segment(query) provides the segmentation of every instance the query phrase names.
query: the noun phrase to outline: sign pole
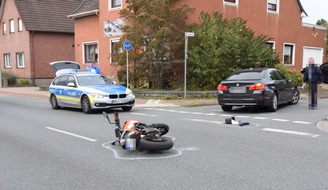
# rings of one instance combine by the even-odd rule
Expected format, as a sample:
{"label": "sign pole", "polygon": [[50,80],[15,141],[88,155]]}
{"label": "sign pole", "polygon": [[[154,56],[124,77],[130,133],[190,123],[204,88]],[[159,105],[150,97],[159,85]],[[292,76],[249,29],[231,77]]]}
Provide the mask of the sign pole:
{"label": "sign pole", "polygon": [[126,87],[129,88],[129,73],[128,60],[128,50],[126,50],[126,70],[127,82]]}
{"label": "sign pole", "polygon": [[130,51],[132,47],[132,42],[128,41],[125,41],[123,44],[123,46],[126,50],[126,68],[127,82],[126,87],[129,88],[129,74],[128,59],[128,51]]}

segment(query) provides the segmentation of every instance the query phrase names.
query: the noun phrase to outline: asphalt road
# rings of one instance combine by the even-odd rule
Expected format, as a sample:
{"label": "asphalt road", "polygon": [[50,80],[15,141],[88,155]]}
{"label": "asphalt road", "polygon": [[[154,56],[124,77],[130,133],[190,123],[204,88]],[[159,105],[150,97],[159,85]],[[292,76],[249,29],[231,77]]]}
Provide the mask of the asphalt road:
{"label": "asphalt road", "polygon": [[[148,152],[128,152],[122,149],[118,145],[113,146],[109,143],[114,140],[114,126],[108,125],[106,120],[100,112],[88,115],[84,114],[81,110],[70,109],[52,110],[47,99],[0,94],[0,171],[0,189],[135,189],[293,189],[328,189],[328,164],[327,159],[328,133],[315,127],[317,122],[327,116],[328,100],[320,100],[318,110],[308,110],[306,101],[302,100],[297,105],[280,107],[276,113],[265,112],[260,109],[251,110],[241,109],[228,113],[222,112],[219,106],[156,108],[136,107],[130,112],[119,112],[121,120],[134,119],[147,123],[166,123],[171,127],[168,136],[174,140],[175,144],[172,150],[158,153]],[[224,123],[225,118],[235,116],[236,120],[251,122],[246,126],[229,125]]]}

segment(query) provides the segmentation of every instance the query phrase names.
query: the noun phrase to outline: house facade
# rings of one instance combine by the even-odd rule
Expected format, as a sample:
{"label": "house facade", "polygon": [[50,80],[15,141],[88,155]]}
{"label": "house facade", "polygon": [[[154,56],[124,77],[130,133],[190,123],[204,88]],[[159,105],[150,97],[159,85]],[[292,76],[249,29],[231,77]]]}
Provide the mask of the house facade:
{"label": "house facade", "polygon": [[17,83],[21,80],[29,80],[30,84],[35,85],[49,84],[55,75],[49,63],[54,61],[63,60],[75,60],[74,33],[74,21],[66,16],[72,12],[81,4],[81,0],[70,0],[60,1],[44,0],[40,1],[36,0],[1,0],[0,9],[1,30],[0,37],[0,53],[1,57],[0,62],[0,71],[7,72],[14,74],[17,78]]}
{"label": "house facade", "polygon": [[[267,43],[280,54],[280,60],[292,70],[299,71],[306,66],[308,57],[314,57],[317,63],[322,64],[324,60],[326,28],[321,26],[317,26],[312,24],[302,23],[302,18],[308,15],[299,0],[205,0],[201,1],[197,0],[185,0],[195,11],[189,18],[188,23],[199,23],[199,16],[202,11],[210,13],[215,12],[219,12],[227,19],[238,17],[242,18],[247,21],[247,26],[254,31],[256,35],[264,34],[272,38]],[[81,64],[82,68],[87,68],[95,64],[100,68],[102,73],[115,80],[118,67],[113,59],[111,55],[116,52],[112,49],[113,45],[118,42],[122,34],[120,27],[125,24],[119,15],[119,11],[126,7],[125,0],[85,0],[77,10],[67,17],[75,19],[75,61]]]}

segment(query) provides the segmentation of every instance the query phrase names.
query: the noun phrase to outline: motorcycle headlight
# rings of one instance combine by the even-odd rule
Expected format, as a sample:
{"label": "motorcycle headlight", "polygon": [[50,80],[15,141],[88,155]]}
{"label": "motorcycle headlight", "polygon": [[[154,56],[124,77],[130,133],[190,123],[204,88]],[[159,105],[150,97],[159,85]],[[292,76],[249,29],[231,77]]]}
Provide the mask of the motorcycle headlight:
{"label": "motorcycle headlight", "polygon": [[92,97],[97,99],[101,99],[107,97],[108,95],[101,94],[97,94],[93,93],[95,94],[91,94]]}

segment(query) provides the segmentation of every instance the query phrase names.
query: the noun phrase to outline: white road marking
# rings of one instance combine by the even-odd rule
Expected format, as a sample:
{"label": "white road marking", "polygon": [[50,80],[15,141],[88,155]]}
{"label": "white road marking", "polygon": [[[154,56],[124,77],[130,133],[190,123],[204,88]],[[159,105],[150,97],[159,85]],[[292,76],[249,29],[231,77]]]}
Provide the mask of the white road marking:
{"label": "white road marking", "polygon": [[204,113],[196,112],[192,112],[189,114],[200,115]]}
{"label": "white road marking", "polygon": [[287,122],[291,120],[283,119],[270,119],[274,121],[278,121]]}
{"label": "white road marking", "polygon": [[250,118],[250,116],[235,116],[235,118]]}
{"label": "white road marking", "polygon": [[255,117],[239,115],[235,116],[237,115],[223,114],[209,113],[193,112],[185,111],[173,110],[158,108],[147,108],[145,109],[151,110],[166,111],[170,112],[186,114],[201,115],[213,116],[226,117],[232,117],[234,116],[236,118],[248,118],[260,120],[268,120],[284,122],[290,122],[300,124],[311,124],[311,122],[301,121],[292,121],[287,119],[283,119],[275,118],[272,119],[268,117]]}
{"label": "white road marking", "polygon": [[293,123],[304,124],[311,124],[311,122],[297,121],[292,121]]}
{"label": "white road marking", "polygon": [[55,131],[61,133],[65,134],[79,138],[89,141],[93,142],[97,141],[97,140],[82,136],[68,132],[57,129],[50,127],[46,127],[47,129]]}
{"label": "white road marking", "polygon": [[158,117],[158,115],[147,114],[139,113],[133,113],[131,114],[138,115],[147,116],[154,117]]}
{"label": "white road marking", "polygon": [[318,137],[319,135],[308,133],[296,131],[281,130],[279,129],[265,128],[261,130],[266,131],[275,132],[282,133],[291,134],[305,136]]}
{"label": "white road marking", "polygon": [[255,119],[264,120],[269,119],[271,118],[263,117],[252,117]]}
{"label": "white road marking", "polygon": [[219,114],[213,113],[209,113],[207,114],[203,114],[209,116],[215,116]]}

